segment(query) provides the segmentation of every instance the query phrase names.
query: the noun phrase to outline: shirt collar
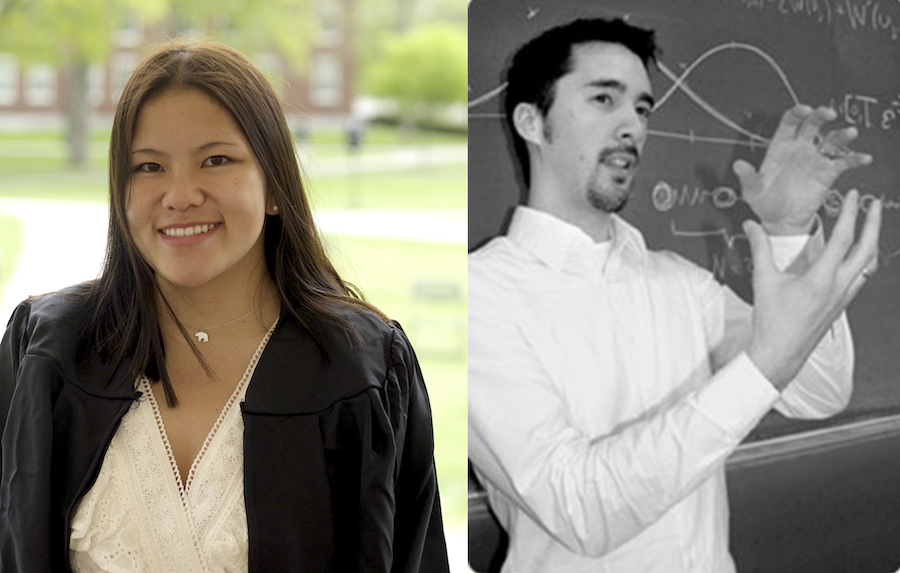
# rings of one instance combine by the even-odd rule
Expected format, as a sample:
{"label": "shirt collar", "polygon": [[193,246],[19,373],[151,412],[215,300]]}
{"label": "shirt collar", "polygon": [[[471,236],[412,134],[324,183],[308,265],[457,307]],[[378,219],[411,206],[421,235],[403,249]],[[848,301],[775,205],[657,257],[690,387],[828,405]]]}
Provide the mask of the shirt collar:
{"label": "shirt collar", "polygon": [[[581,229],[548,213],[525,206],[518,206],[514,212],[507,236],[512,241],[531,254],[544,264],[556,271],[563,271],[585,274],[592,270],[601,250],[608,247],[602,243],[597,243]],[[605,268],[600,271],[610,274],[617,274],[622,268],[623,263],[643,265],[646,260],[646,246],[641,232],[616,215],[611,215],[612,239],[610,254]]]}

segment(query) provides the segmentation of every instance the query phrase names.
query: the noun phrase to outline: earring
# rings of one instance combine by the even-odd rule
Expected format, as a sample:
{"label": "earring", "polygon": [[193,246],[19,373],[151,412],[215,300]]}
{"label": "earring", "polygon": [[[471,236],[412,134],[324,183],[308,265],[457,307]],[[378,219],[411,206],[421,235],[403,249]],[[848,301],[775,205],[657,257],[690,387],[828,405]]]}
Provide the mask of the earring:
{"label": "earring", "polygon": [[273,205],[272,210],[273,212],[277,214],[279,211],[279,207],[277,205]]}

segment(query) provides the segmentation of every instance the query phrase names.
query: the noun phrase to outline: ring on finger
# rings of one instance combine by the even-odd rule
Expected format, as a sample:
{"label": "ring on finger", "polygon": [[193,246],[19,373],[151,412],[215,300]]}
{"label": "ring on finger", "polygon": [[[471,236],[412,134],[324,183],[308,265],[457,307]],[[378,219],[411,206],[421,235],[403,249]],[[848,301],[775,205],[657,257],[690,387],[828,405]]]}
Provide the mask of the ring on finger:
{"label": "ring on finger", "polygon": [[845,157],[851,153],[849,149],[841,147],[834,147],[823,143],[818,146],[817,151],[826,158],[832,160],[839,159]]}

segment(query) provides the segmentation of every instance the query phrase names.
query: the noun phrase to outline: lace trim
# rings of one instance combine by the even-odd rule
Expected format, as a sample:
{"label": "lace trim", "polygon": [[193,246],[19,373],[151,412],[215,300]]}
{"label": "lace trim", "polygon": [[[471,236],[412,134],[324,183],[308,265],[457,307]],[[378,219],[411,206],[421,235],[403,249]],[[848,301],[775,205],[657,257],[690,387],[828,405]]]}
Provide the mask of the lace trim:
{"label": "lace trim", "polygon": [[257,365],[278,323],[278,317],[263,338],[250,361],[244,374],[210,431],[200,450],[191,465],[185,486],[185,490],[188,490],[193,482],[198,465],[203,458],[211,443],[228,414],[230,413],[235,402],[242,399],[247,385],[254,372]]}
{"label": "lace trim", "polygon": [[139,387],[147,398],[148,402],[151,407],[154,419],[161,436],[167,459],[176,482],[179,495],[184,503],[184,485],[180,476],[171,446],[159,408],[158,404],[152,391],[149,380],[144,374],[140,380]]}
{"label": "lace trim", "polygon": [[197,467],[235,403],[241,398],[261,356],[278,323],[277,317],[258,346],[242,378],[229,398],[207,436],[199,452],[192,462],[186,482],[182,480],[177,465],[159,408],[158,404],[151,389],[149,380],[145,375],[141,377],[140,382],[142,389],[148,397],[159,430],[161,434],[171,470],[176,479],[179,495],[185,504],[187,491],[193,482]]}

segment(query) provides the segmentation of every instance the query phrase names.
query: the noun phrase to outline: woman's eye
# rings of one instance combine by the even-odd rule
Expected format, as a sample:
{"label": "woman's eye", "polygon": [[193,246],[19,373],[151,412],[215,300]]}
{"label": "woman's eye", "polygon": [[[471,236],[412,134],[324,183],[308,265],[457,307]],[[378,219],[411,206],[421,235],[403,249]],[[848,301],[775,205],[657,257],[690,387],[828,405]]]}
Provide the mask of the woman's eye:
{"label": "woman's eye", "polygon": [[203,166],[218,166],[223,165],[231,161],[228,157],[224,156],[214,156],[207,158],[204,162]]}
{"label": "woman's eye", "polygon": [[604,105],[608,105],[612,104],[613,100],[612,96],[608,94],[599,94],[593,99],[599,103]]}
{"label": "woman's eye", "polygon": [[161,165],[154,163],[145,163],[138,165],[135,169],[135,171],[152,172],[157,172],[162,170]]}

